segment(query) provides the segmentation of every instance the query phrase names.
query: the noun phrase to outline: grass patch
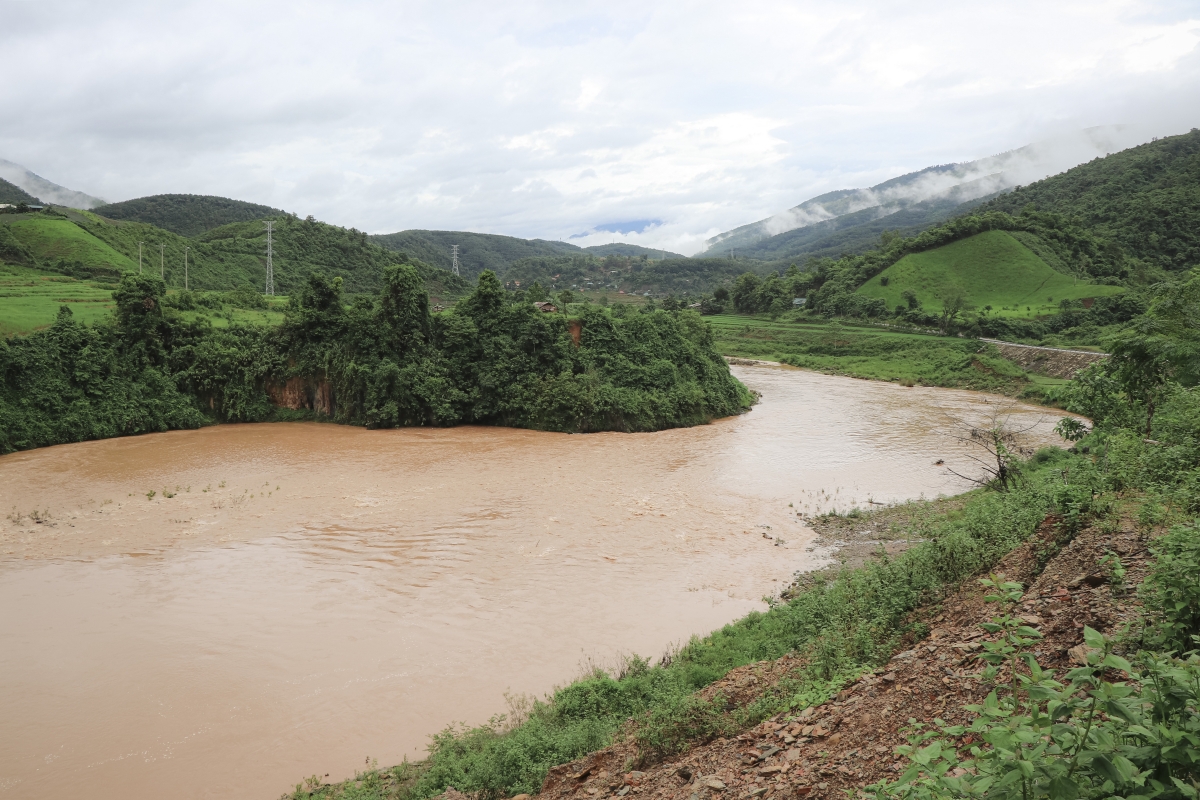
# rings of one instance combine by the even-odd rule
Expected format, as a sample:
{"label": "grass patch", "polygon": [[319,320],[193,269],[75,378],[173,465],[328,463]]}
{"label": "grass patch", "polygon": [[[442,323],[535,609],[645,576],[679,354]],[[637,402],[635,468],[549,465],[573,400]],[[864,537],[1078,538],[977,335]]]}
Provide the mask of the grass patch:
{"label": "grass patch", "polygon": [[912,291],[925,309],[941,309],[943,296],[954,288],[961,289],[972,306],[979,309],[991,306],[992,315],[1031,318],[1055,313],[1061,300],[1078,300],[1118,294],[1125,290],[1121,287],[1092,284],[1057,271],[1010,233],[1003,231],[986,231],[935,249],[907,255],[859,288],[857,294],[884,300],[889,310],[905,304],[904,291]]}

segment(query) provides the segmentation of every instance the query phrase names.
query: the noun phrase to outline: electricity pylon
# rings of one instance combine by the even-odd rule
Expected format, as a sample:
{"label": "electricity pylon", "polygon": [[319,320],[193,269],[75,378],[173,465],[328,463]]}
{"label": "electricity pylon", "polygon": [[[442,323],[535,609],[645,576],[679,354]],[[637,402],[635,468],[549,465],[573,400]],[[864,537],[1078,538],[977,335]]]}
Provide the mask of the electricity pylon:
{"label": "electricity pylon", "polygon": [[459,262],[458,257],[459,245],[452,245],[452,271],[455,276],[460,276]]}

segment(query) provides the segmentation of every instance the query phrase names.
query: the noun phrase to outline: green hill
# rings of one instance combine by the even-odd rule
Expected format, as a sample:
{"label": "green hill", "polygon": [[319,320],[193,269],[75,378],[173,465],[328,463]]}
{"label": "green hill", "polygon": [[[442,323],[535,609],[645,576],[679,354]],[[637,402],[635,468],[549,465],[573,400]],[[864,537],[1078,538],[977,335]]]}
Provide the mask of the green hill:
{"label": "green hill", "polygon": [[13,204],[24,203],[34,205],[42,205],[40,200],[14,184],[0,178],[0,204]]}
{"label": "green hill", "polygon": [[968,303],[979,310],[991,305],[993,314],[1004,316],[1037,317],[1054,313],[1062,300],[1079,300],[1117,294],[1124,290],[1120,287],[1095,284],[1055,271],[1044,260],[1006,231],[987,231],[928,251],[908,254],[860,287],[856,292],[870,298],[882,299],[889,310],[906,304],[902,292],[913,291],[923,307],[940,310],[944,296],[957,287],[964,292]]}
{"label": "green hill", "polygon": [[11,263],[20,263],[26,266],[69,266],[71,271],[86,275],[105,275],[114,279],[122,272],[136,269],[136,261],[62,215],[41,213],[0,215],[0,224],[9,238],[18,244],[23,253],[7,252],[2,256]]}
{"label": "green hill", "polygon": [[747,269],[747,262],[727,259],[712,259],[672,258],[652,260],[643,255],[631,256],[611,254],[601,259],[592,255],[592,247],[569,256],[525,258],[515,262],[508,267],[502,278],[510,288],[527,287],[536,281],[545,288],[555,290],[576,289],[612,292],[666,294],[694,296],[713,290],[717,286],[728,282]]}
{"label": "green hill", "polygon": [[684,259],[683,255],[624,243],[614,243],[584,248],[560,241],[521,238],[501,235],[454,231],[407,230],[395,233],[370,236],[371,240],[390,250],[403,253],[444,269],[451,269],[451,246],[459,245],[460,270],[463,276],[474,278],[487,268],[504,278],[524,281],[525,272],[510,274],[511,267],[531,259],[570,259],[585,256],[605,257],[611,255],[625,257],[644,257],[649,260]]}
{"label": "green hill", "polygon": [[95,207],[93,212],[109,219],[145,223],[183,236],[194,237],[205,232],[230,223],[257,221],[285,215],[286,212],[263,205],[216,196],[184,194],[161,194]]}
{"label": "green hill", "polygon": [[[248,287],[261,291],[265,283],[265,226],[259,221],[227,224],[193,240],[147,223],[116,221],[90,213],[58,208],[48,212],[0,215],[0,260],[29,267],[40,267],[80,277],[118,277],[121,272],[138,270],[138,242],[143,242],[142,268],[147,272],[161,275],[171,289],[187,288],[205,290],[229,290]],[[314,271],[342,277],[347,293],[373,292],[379,288],[384,265],[403,263],[404,258],[371,242],[362,232],[289,216],[275,218],[274,265],[276,293],[287,294],[304,283]],[[431,293],[454,296],[469,290],[468,281],[412,259]]]}
{"label": "green hill", "polygon": [[1165,270],[1187,269],[1200,263],[1200,130],[1194,128],[1190,133],[1164,138],[1097,159],[993,199],[979,209],[1016,214],[1028,209],[1061,215],[1121,249],[1125,255]]}
{"label": "green hill", "polygon": [[[310,274],[319,272],[343,278],[346,293],[375,292],[381,284],[383,266],[408,261],[416,266],[429,291],[436,296],[457,295],[470,290],[468,281],[435,266],[430,266],[414,254],[402,255],[381,246],[363,232],[322,223],[309,218],[304,220],[289,215],[274,219],[273,260],[277,292],[289,293],[304,283]],[[266,230],[261,221],[229,224],[197,236],[196,245],[217,263],[231,268],[235,266],[256,277],[255,285],[261,285],[265,274]]]}
{"label": "green hill", "polygon": [[687,257],[670,251],[649,248],[632,244],[616,242],[608,244],[590,246],[582,249],[589,254],[602,257],[610,255],[627,256],[633,257],[644,256],[651,260],[687,259]]}
{"label": "green hill", "polygon": [[536,239],[528,240],[510,236],[454,231],[409,230],[396,233],[371,236],[371,240],[389,250],[405,253],[433,265],[446,269],[451,267],[451,246],[459,245],[460,272],[464,277],[475,278],[484,270],[491,270],[503,277],[511,264],[522,259],[582,254],[582,248],[562,242]]}

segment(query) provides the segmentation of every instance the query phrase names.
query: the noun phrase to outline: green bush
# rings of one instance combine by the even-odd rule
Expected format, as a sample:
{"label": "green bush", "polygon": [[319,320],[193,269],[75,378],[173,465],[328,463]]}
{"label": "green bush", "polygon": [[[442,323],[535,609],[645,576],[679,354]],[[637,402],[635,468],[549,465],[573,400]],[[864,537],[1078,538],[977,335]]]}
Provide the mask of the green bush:
{"label": "green bush", "polygon": [[[1140,590],[1148,618],[1142,641],[1152,649],[1139,651],[1132,662],[1114,652],[1137,641],[1108,638],[1086,627],[1087,665],[1067,671],[1060,680],[1041,667],[1031,651],[1042,636],[1013,614],[1022,594],[1020,585],[984,581],[996,591],[987,599],[1004,604],[1004,611],[982,627],[999,637],[985,644],[981,659],[989,665],[980,678],[993,682],[1001,666],[1008,668],[1011,684],[993,691],[983,704],[966,706],[978,716],[968,725],[915,730],[901,753],[910,759],[910,767],[898,780],[881,782],[867,788],[874,797],[919,800],[978,797],[1002,800],[1069,800],[1125,797],[1143,800],[1196,800],[1200,795],[1200,650],[1200,527],[1177,526],[1154,546],[1155,564]],[[953,743],[968,733],[979,741],[964,752]],[[1113,672],[1127,674],[1128,681],[1111,682],[1105,677]]]}
{"label": "green bush", "polygon": [[1182,652],[1193,649],[1200,649],[1200,553],[1200,522],[1173,528],[1169,534],[1156,541],[1152,549],[1155,559],[1155,567],[1143,585],[1141,595],[1149,614],[1148,641],[1158,649]]}

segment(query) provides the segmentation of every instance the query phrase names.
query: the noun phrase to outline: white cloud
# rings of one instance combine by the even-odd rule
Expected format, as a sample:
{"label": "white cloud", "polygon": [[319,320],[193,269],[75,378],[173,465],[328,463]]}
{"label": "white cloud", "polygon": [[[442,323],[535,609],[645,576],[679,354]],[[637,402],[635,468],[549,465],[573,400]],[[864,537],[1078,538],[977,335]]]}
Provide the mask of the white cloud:
{"label": "white cloud", "polygon": [[693,253],[714,233],[766,216],[827,190],[868,185],[930,164],[979,158],[1066,131],[1115,123],[1139,123],[1147,136],[1173,134],[1200,124],[1200,15],[1187,5],[1119,0],[1088,2],[913,3],[753,0],[741,3],[525,2],[196,2],[29,3],[0,0],[0,50],[19,78],[0,82],[0,155],[64,185],[112,200],[175,190],[236,196],[376,232],[423,226],[562,238],[605,222],[661,218],[664,224],[618,238]]}

